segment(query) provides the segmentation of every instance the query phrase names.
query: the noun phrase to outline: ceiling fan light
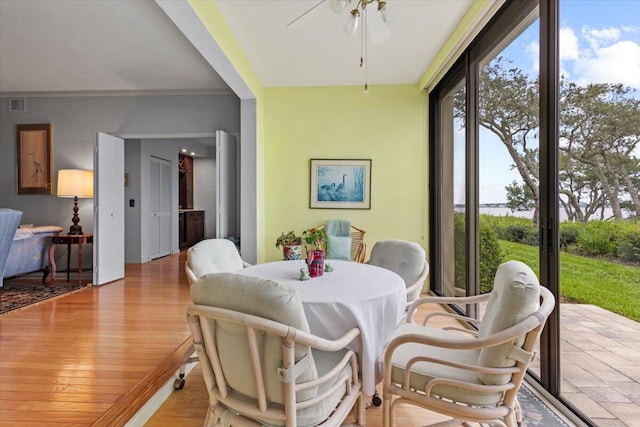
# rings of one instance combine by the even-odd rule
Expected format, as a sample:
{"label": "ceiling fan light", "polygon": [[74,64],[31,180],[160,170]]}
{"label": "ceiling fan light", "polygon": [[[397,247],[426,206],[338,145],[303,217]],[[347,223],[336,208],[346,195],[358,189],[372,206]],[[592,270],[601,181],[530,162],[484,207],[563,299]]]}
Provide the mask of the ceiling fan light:
{"label": "ceiling fan light", "polygon": [[329,4],[331,8],[334,12],[339,13],[345,8],[347,4],[347,0],[329,0]]}
{"label": "ceiling fan light", "polygon": [[347,33],[351,35],[355,35],[358,31],[360,18],[360,13],[357,9],[351,10],[351,12],[344,26],[343,30]]}
{"label": "ceiling fan light", "polygon": [[378,12],[379,12],[383,22],[387,25],[387,26],[391,24],[392,18],[392,16],[390,12],[388,7],[386,7],[386,2],[382,1],[381,0],[378,4]]}

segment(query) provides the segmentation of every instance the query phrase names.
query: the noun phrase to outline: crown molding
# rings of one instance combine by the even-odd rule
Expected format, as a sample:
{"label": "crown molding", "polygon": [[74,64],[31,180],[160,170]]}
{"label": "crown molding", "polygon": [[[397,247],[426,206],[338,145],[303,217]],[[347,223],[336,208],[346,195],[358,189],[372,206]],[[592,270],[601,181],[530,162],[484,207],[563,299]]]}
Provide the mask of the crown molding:
{"label": "crown molding", "polygon": [[191,90],[114,90],[92,91],[53,91],[19,92],[0,92],[0,98],[10,98],[15,97],[36,98],[59,97],[96,97],[119,96],[168,96],[191,95],[236,95],[231,89],[211,89],[201,90],[197,89]]}

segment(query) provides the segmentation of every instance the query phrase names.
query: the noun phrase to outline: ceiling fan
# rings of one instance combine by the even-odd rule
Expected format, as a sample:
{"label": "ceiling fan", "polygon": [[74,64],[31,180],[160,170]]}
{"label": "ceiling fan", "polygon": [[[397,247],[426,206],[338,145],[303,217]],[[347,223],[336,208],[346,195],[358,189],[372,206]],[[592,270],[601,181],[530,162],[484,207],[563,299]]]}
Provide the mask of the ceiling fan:
{"label": "ceiling fan", "polygon": [[327,3],[335,13],[340,13],[348,7],[349,14],[343,28],[345,32],[351,35],[356,35],[360,29],[361,38],[360,67],[364,69],[364,93],[368,93],[368,84],[367,47],[366,34],[368,34],[374,46],[385,41],[390,35],[389,26],[391,22],[391,17],[388,11],[387,2],[383,0],[321,0],[312,7],[287,24],[288,28],[324,3]]}
{"label": "ceiling fan", "polygon": [[347,8],[349,12],[343,28],[345,32],[351,35],[356,35],[361,27],[363,34],[368,33],[374,46],[385,41],[390,35],[389,27],[391,20],[386,1],[382,0],[320,0],[320,1],[287,24],[288,28],[316,9],[326,2],[335,13],[340,13]]}

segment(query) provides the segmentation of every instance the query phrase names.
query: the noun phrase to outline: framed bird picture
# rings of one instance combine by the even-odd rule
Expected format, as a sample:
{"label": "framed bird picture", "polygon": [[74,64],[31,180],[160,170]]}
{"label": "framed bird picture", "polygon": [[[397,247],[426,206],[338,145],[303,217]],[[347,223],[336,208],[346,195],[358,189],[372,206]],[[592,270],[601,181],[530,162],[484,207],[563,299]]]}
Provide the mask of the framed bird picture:
{"label": "framed bird picture", "polygon": [[52,169],[51,165],[52,153],[52,127],[49,122],[48,124],[21,124],[17,125],[17,194],[52,194]]}
{"label": "framed bird picture", "polygon": [[331,209],[371,209],[371,169],[372,163],[371,159],[310,159],[310,208]]}

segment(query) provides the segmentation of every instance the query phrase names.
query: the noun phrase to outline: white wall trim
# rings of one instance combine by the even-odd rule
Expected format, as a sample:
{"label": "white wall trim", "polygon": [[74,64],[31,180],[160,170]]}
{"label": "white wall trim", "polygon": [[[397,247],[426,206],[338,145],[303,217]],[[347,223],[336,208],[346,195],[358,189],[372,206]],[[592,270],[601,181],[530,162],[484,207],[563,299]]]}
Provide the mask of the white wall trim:
{"label": "white wall trim", "polygon": [[[179,390],[175,390],[174,385],[175,379],[178,378],[178,371],[176,371],[175,378],[172,378],[165,383],[143,406],[135,415],[131,417],[125,425],[125,427],[137,427],[144,426],[171,394],[175,392],[182,392]],[[185,378],[188,375],[198,362],[193,362],[185,366]],[[188,388],[188,380],[184,386]]]}
{"label": "white wall trim", "polygon": [[253,99],[255,96],[249,87],[244,81],[228,58],[199,18],[193,9],[187,1],[165,0],[155,0],[158,5],[161,8],[205,59],[215,70],[240,99]]}

